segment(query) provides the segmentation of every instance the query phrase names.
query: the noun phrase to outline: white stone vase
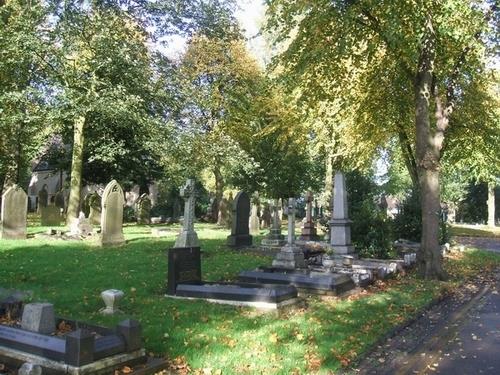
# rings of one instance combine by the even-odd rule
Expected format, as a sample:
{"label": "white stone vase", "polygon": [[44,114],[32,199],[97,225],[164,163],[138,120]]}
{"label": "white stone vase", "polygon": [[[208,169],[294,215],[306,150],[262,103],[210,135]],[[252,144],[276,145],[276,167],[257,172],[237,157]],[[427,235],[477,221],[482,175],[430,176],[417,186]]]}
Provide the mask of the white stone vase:
{"label": "white stone vase", "polygon": [[124,295],[123,291],[115,289],[111,289],[102,291],[101,296],[106,306],[99,311],[103,314],[110,315],[122,312],[118,308],[118,302],[122,299]]}

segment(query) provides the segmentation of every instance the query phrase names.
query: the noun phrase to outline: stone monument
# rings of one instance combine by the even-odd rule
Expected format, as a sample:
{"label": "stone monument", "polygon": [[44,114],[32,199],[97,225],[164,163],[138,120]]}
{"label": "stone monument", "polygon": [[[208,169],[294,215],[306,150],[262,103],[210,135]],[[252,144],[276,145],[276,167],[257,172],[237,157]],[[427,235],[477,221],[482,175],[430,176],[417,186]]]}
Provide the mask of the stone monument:
{"label": "stone monument", "polygon": [[348,217],[347,193],[346,188],[344,173],[337,171],[334,178],[333,207],[332,214],[332,218],[330,222],[330,244],[333,249],[335,254],[349,254],[354,253],[354,247],[351,242],[351,227],[350,229],[351,222]]}
{"label": "stone monument", "polygon": [[38,193],[38,212],[41,212],[41,207],[46,207],[48,204],[48,196],[47,187],[45,184],[40,191]]}
{"label": "stone monument", "polygon": [[100,195],[96,192],[95,192],[91,194],[90,194],[88,198],[89,211],[88,218],[89,219],[91,224],[93,225],[97,225],[97,226],[101,225],[102,207],[102,199]]}
{"label": "stone monument", "polygon": [[41,225],[44,226],[57,226],[61,225],[61,209],[55,205],[54,204],[50,204],[46,206],[40,206]]}
{"label": "stone monument", "polygon": [[313,207],[312,208],[313,201],[313,197],[312,192],[308,191],[305,198],[306,204],[306,214],[305,221],[303,224],[301,233],[300,240],[307,241],[316,241],[319,239],[316,228],[312,213]]}
{"label": "stone monument", "polygon": [[286,242],[283,235],[281,233],[281,221],[279,217],[278,205],[279,203],[277,199],[275,199],[271,207],[272,211],[272,219],[270,231],[261,242],[261,250],[280,250],[281,248]]}
{"label": "stone monument", "polygon": [[295,204],[296,206],[295,198],[289,198],[288,203],[287,216],[288,214],[288,231],[287,242],[276,256],[272,263],[272,267],[292,269],[305,267],[304,255],[302,249],[295,244]]}
{"label": "stone monument", "polygon": [[218,216],[217,223],[218,225],[227,227],[228,221],[228,215],[229,205],[228,201],[224,196],[219,203],[218,212]]}
{"label": "stone monument", "polygon": [[258,193],[255,193],[251,200],[252,206],[251,204],[250,223],[250,234],[254,235],[258,235],[260,231],[259,205],[260,205]]}
{"label": "stone monument", "polygon": [[2,197],[1,212],[1,225],[0,238],[5,239],[25,239],[27,231],[27,211],[28,197],[22,188],[17,185],[13,185],[5,191]]}
{"label": "stone monument", "polygon": [[182,231],[177,238],[174,246],[175,248],[198,247],[199,243],[197,235],[194,230],[195,210],[195,204],[196,196],[195,183],[193,179],[188,179],[185,184],[180,190],[180,195],[185,201],[183,226]]}
{"label": "stone monument", "polygon": [[250,198],[247,193],[240,191],[236,196],[233,202],[232,211],[232,224],[231,235],[227,237],[227,244],[231,247],[235,247],[252,246],[252,237],[249,233]]}
{"label": "stone monument", "polygon": [[137,223],[140,224],[150,224],[151,220],[151,214],[150,216],[152,206],[151,201],[151,200],[148,195],[149,194],[143,193],[139,198],[136,203],[137,219]]}
{"label": "stone monument", "polygon": [[125,243],[122,226],[123,222],[123,208],[125,201],[123,191],[121,187],[116,180],[113,180],[105,187],[102,198],[101,221],[101,231],[100,244],[103,246],[112,246],[121,245]]}

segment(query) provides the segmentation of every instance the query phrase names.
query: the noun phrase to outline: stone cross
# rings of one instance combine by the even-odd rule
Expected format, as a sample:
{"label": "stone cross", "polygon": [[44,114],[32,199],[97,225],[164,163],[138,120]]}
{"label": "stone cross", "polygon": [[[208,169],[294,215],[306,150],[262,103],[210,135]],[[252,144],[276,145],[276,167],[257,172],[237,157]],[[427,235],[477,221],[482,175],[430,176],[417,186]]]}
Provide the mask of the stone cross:
{"label": "stone cross", "polygon": [[17,185],[13,185],[5,191],[2,197],[1,210],[1,225],[0,238],[5,239],[25,239],[27,231],[27,207],[28,197],[22,188]]}
{"label": "stone cross", "polygon": [[288,213],[287,211],[288,218],[288,234],[287,241],[290,246],[294,244],[295,242],[295,204],[296,206],[295,198],[289,198],[288,203]]}
{"label": "stone cross", "polygon": [[306,194],[305,198],[306,204],[306,222],[312,222],[312,208],[313,196],[311,191],[308,191]]}
{"label": "stone cross", "polygon": [[181,197],[185,200],[184,215],[183,228],[175,243],[175,248],[192,247],[198,247],[199,243],[197,235],[194,230],[195,210],[196,193],[195,186],[195,181],[192,179],[188,179],[185,184],[180,190]]}

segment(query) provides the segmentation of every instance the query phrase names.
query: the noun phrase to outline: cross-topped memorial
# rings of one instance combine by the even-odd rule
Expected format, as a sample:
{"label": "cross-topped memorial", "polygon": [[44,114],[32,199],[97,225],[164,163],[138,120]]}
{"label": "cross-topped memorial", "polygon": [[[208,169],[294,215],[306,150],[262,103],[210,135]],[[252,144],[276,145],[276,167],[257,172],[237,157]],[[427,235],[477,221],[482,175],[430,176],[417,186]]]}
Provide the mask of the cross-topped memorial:
{"label": "cross-topped memorial", "polygon": [[199,241],[196,232],[194,231],[195,209],[196,194],[195,183],[194,179],[188,179],[185,184],[180,190],[181,197],[185,200],[184,215],[183,227],[182,231],[179,235],[175,243],[175,248],[198,247],[199,245]]}

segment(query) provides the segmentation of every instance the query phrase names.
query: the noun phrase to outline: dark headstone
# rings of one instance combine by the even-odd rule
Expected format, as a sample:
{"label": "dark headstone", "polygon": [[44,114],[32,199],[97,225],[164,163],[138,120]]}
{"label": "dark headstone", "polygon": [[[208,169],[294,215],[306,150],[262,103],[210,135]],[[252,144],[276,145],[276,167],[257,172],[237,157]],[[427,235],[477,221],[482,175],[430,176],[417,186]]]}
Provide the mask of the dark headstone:
{"label": "dark headstone", "polygon": [[40,210],[40,207],[46,207],[48,204],[48,192],[46,188],[46,185],[44,185],[42,189],[42,190],[39,191],[38,196],[38,207]]}
{"label": "dark headstone", "polygon": [[86,364],[93,362],[93,359],[95,339],[93,335],[87,330],[83,329],[79,329],[66,335],[65,358],[65,363],[74,366],[79,367]]}
{"label": "dark headstone", "polygon": [[5,315],[9,319],[18,319],[21,315],[23,303],[22,300],[13,296],[10,296],[0,301],[0,315]]}
{"label": "dark headstone", "polygon": [[241,191],[236,196],[233,202],[232,209],[232,226],[231,235],[227,239],[227,245],[233,247],[252,246],[252,237],[249,233],[250,200],[250,199],[247,193]]}
{"label": "dark headstone", "polygon": [[194,284],[201,283],[201,266],[200,247],[192,247],[188,248],[170,248],[168,254],[168,272],[167,293],[174,296],[176,293],[177,285],[181,283],[189,283]]}
{"label": "dark headstone", "polygon": [[120,322],[117,326],[117,332],[122,335],[125,341],[126,347],[126,351],[130,352],[132,351],[139,350],[142,346],[142,341],[141,337],[142,331],[140,323],[137,321],[129,319]]}

